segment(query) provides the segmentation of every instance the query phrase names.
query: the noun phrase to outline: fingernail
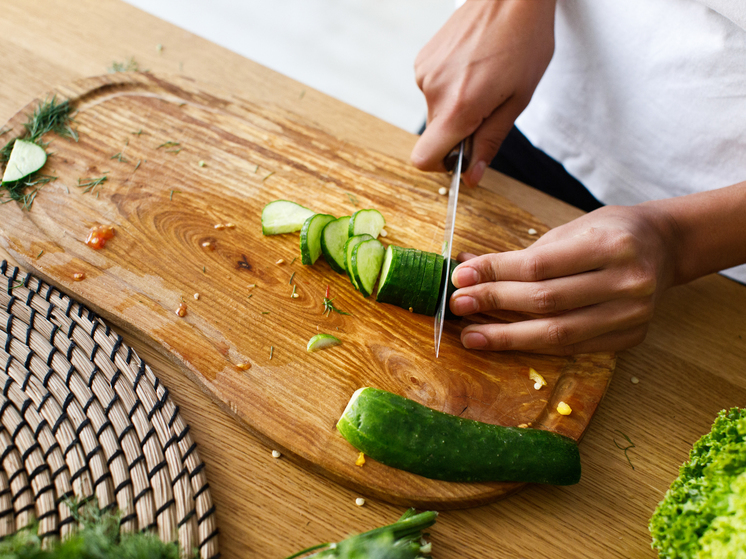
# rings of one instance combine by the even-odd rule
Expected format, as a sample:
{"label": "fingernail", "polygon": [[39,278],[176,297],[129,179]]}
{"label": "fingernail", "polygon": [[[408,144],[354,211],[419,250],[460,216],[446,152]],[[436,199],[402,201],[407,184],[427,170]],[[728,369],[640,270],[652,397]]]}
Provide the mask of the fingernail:
{"label": "fingernail", "polygon": [[464,334],[462,338],[462,342],[464,346],[469,349],[477,349],[485,347],[487,345],[487,341],[486,337],[482,334],[477,332],[469,332]]}
{"label": "fingernail", "polygon": [[476,186],[478,182],[482,179],[487,166],[486,162],[482,161],[478,161],[474,166],[472,170],[470,178],[471,178],[471,183]]}
{"label": "fingernail", "polygon": [[476,284],[478,281],[478,272],[473,268],[465,266],[458,266],[452,275],[452,280],[456,288],[460,288],[470,286]]}
{"label": "fingernail", "polygon": [[473,297],[467,296],[461,296],[453,299],[451,303],[451,308],[455,314],[460,315],[470,314],[475,312],[478,310],[478,306],[477,301]]}

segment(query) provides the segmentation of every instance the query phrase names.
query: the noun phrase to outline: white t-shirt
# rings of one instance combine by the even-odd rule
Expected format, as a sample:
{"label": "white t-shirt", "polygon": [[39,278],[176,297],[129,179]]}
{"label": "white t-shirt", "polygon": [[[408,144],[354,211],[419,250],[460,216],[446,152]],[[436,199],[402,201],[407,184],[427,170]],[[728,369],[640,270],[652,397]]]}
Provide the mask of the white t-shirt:
{"label": "white t-shirt", "polygon": [[[746,180],[746,0],[557,0],[555,54],[532,99],[515,124],[531,142],[557,160],[604,204],[632,204],[722,187]],[[746,265],[725,271],[725,275],[746,283]]]}

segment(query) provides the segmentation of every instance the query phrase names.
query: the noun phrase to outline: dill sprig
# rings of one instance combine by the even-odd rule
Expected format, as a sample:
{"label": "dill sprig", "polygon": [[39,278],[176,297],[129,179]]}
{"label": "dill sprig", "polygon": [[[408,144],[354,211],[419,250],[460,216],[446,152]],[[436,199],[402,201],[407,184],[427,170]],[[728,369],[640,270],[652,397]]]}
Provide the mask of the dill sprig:
{"label": "dill sprig", "polygon": [[[129,72],[136,72],[141,71],[138,63],[137,62],[134,57],[130,57],[128,61],[122,62],[118,62],[114,61],[108,69],[108,73]],[[147,70],[142,70],[142,71],[147,72]]]}
{"label": "dill sprig", "polygon": [[621,446],[616,440],[615,438],[612,439],[616,447],[624,452],[624,454],[629,464],[634,471],[635,468],[631,461],[630,456],[629,458],[628,451],[631,449],[636,448],[636,446],[626,434],[619,430],[615,430],[624,437],[629,444],[625,447]]}
{"label": "dill sprig", "polygon": [[[17,138],[6,143],[0,151],[0,163],[4,164],[8,162],[16,139],[21,139],[33,142],[44,147],[40,140],[47,132],[53,132],[62,137],[69,137],[78,142],[78,134],[71,126],[72,119],[70,115],[72,108],[68,100],[58,101],[57,96],[39,103],[27,120],[24,125],[24,132]],[[57,178],[50,175],[44,175],[37,172],[16,181],[1,183],[0,191],[7,190],[10,199],[19,202],[26,211],[30,209],[41,186]],[[28,188],[34,189],[27,193]],[[0,203],[7,203],[8,199]]]}
{"label": "dill sprig", "polygon": [[108,180],[108,176],[104,175],[97,178],[92,178],[78,179],[78,185],[76,186],[83,188],[83,194],[93,192],[95,188],[101,185]]}
{"label": "dill sprig", "polygon": [[327,317],[333,312],[335,312],[341,315],[351,315],[351,313],[346,312],[339,309],[334,306],[333,302],[336,297],[331,299],[325,296],[323,300],[324,308],[323,314]]}

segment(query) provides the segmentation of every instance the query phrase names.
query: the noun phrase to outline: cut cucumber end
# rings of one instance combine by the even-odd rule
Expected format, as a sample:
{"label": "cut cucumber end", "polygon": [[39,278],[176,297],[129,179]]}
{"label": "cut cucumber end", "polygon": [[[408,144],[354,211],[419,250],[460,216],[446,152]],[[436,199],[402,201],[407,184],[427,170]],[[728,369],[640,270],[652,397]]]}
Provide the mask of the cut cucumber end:
{"label": "cut cucumber end", "polygon": [[320,333],[314,336],[308,341],[307,348],[307,352],[314,352],[341,344],[340,340],[334,336],[329,334]]}
{"label": "cut cucumber end", "polygon": [[352,284],[356,290],[360,290],[353,272],[352,269],[352,254],[354,249],[359,243],[374,238],[370,235],[366,234],[352,236],[346,241],[344,249],[346,266],[346,270]]}
{"label": "cut cucumber end", "polygon": [[33,142],[17,139],[14,143],[2,178],[2,182],[15,182],[37,171],[43,167],[47,159],[47,155],[44,149]]}
{"label": "cut cucumber end", "polygon": [[383,244],[376,239],[370,239],[361,242],[353,249],[351,261],[353,275],[361,293],[366,297],[372,293],[376,282],[378,278],[382,264],[385,250]]}
{"label": "cut cucumber end", "polygon": [[301,229],[300,236],[300,242],[301,260],[304,265],[313,265],[322,253],[321,244],[321,235],[324,228],[329,222],[335,220],[334,216],[326,214],[314,214],[305,220]]}
{"label": "cut cucumber end", "polygon": [[339,273],[345,273],[346,269],[346,256],[344,252],[344,248],[348,237],[348,226],[351,216],[343,216],[326,224],[322,231],[321,238],[321,249],[325,259],[332,269]]}

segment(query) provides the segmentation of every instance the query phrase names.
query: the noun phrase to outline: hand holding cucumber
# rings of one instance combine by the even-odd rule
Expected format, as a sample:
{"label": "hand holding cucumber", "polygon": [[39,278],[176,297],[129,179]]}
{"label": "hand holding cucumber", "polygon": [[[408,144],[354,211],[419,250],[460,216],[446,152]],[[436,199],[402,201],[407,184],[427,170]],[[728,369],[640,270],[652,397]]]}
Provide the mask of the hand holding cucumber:
{"label": "hand holding cucumber", "polygon": [[675,235],[668,214],[654,206],[644,204],[630,207],[604,207],[549,232],[527,249],[483,256],[461,255],[459,260],[466,260],[455,269],[452,278],[457,289],[450,300],[451,311],[460,316],[500,309],[537,314],[536,318],[512,324],[483,324],[466,326],[460,336],[466,348],[492,350],[519,350],[558,355],[626,349],[643,341],[658,298],[665,289],[675,283],[674,259]]}

